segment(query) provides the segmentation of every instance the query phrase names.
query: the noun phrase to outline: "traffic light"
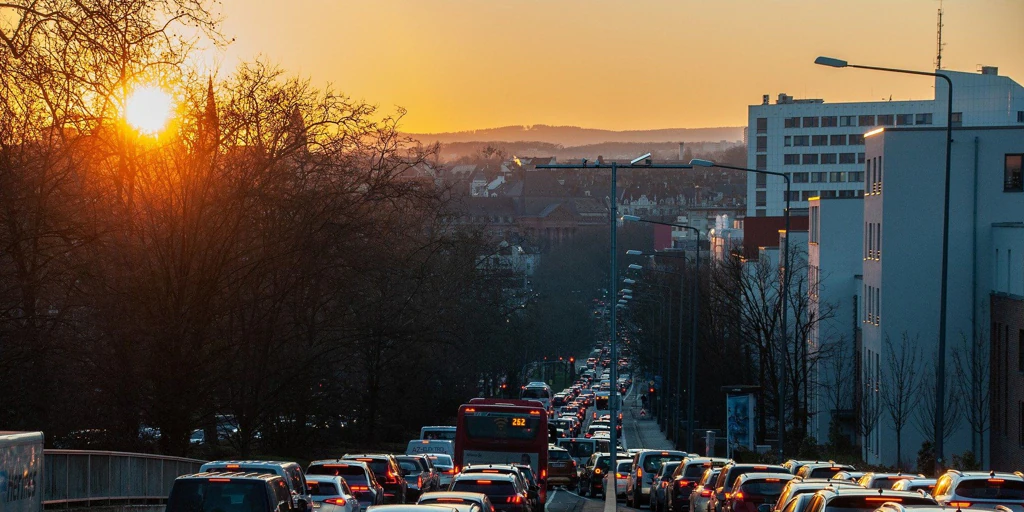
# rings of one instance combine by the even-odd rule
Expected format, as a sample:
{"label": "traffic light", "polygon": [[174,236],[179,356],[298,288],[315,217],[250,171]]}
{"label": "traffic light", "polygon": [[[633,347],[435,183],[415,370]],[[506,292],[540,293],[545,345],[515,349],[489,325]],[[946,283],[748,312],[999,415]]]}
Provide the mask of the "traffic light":
{"label": "traffic light", "polygon": [[570,356],[570,360],[569,358],[570,363],[574,363],[575,362],[575,358],[574,356]]}

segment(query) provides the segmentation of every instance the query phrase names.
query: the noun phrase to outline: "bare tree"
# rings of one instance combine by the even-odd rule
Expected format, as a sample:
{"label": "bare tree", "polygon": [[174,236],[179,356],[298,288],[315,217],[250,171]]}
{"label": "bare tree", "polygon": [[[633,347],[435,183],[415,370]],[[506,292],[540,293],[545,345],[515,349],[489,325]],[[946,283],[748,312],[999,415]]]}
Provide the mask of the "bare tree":
{"label": "bare tree", "polygon": [[944,441],[949,439],[958,428],[963,416],[963,401],[957,387],[946,388],[945,396],[941,397],[944,404],[944,427],[942,432],[936,432],[935,427],[937,392],[937,387],[935,383],[935,368],[938,361],[933,357],[932,364],[924,367],[920,382],[919,390],[920,402],[914,414],[913,421],[916,428],[926,441],[935,442],[940,436]]}
{"label": "bare tree", "polygon": [[918,357],[917,338],[911,340],[908,334],[904,332],[898,345],[894,344],[889,336],[885,337],[886,365],[880,392],[890,422],[895,431],[897,452],[897,467],[903,470],[902,451],[902,432],[917,408],[920,399],[919,388],[920,371]]}
{"label": "bare tree", "polygon": [[978,333],[972,339],[962,334],[960,344],[953,349],[953,359],[960,391],[966,403],[966,419],[972,430],[972,453],[979,457],[980,464],[984,468],[984,435],[990,428],[990,399],[989,380],[990,370],[989,345],[983,333]]}

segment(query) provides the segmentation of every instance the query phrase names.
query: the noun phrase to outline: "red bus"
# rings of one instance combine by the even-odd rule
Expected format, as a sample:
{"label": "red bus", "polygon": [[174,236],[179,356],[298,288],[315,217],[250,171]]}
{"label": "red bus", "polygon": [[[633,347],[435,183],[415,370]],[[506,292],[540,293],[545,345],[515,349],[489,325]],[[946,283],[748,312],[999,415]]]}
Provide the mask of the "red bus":
{"label": "red bus", "polygon": [[454,464],[456,474],[470,464],[520,464],[529,465],[538,477],[543,503],[546,486],[549,436],[547,415],[542,403],[530,400],[473,398],[469,403],[460,405],[456,427]]}

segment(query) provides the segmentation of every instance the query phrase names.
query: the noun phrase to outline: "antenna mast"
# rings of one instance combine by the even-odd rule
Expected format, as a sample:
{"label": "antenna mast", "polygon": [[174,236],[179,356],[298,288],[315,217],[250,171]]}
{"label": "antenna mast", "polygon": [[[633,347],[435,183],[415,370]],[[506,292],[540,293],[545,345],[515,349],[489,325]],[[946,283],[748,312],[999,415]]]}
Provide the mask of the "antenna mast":
{"label": "antenna mast", "polygon": [[941,70],[942,52],[943,47],[942,38],[942,30],[943,26],[942,19],[943,13],[941,0],[940,1],[940,6],[938,10],[937,33],[937,56],[935,62],[936,70]]}

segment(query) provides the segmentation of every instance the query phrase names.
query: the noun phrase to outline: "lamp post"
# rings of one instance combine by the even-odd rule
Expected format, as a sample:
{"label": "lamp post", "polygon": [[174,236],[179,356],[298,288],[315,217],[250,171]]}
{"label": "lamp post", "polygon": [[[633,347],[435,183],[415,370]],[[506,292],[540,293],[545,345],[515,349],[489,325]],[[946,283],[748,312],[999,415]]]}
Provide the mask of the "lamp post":
{"label": "lamp post", "polygon": [[[783,341],[788,339],[787,329],[788,309],[788,303],[790,284],[789,251],[790,231],[790,202],[791,188],[790,177],[785,173],[747,168],[718,163],[710,160],[694,159],[690,161],[691,165],[705,167],[716,167],[754,173],[779,176],[785,180],[786,187],[784,216],[785,230],[785,236],[782,259],[783,265],[783,287],[781,301],[781,328]],[[781,364],[780,373],[780,387],[777,407],[779,416],[778,422],[779,454],[783,455],[785,432],[784,420],[785,370],[785,354],[782,352],[780,359]],[[786,349],[784,342],[780,348],[780,352]],[[801,350],[806,350],[805,343]],[[806,364],[806,356],[803,363]]]}
{"label": "lamp post", "polygon": [[941,78],[947,82],[947,104],[944,187],[942,245],[940,291],[938,344],[938,358],[936,372],[936,387],[934,428],[937,471],[941,470],[943,462],[944,401],[945,390],[946,324],[947,306],[948,256],[951,159],[953,83],[947,74],[940,73],[850,64],[844,60],[821,56],[815,59],[815,64],[839,68],[854,68]]}
{"label": "lamp post", "polygon": [[[686,225],[648,220],[637,216],[623,215],[624,220],[676,227],[690,230],[695,233],[697,241],[695,254],[694,277],[691,284],[691,336],[688,354],[689,364],[688,374],[687,421],[687,435],[686,448],[688,452],[692,451],[694,414],[696,358],[696,347],[698,332],[698,315],[699,291],[698,284],[700,268],[700,230],[694,227]],[[678,416],[679,405],[678,401],[681,394],[679,388],[682,378],[677,383],[677,401],[676,408]],[[681,347],[678,358],[678,365],[681,371],[682,363],[682,352]],[[656,256],[669,256],[662,253],[655,253]],[[680,333],[682,332],[680,323]]]}
{"label": "lamp post", "polygon": [[[638,168],[645,169],[691,169],[692,165],[678,164],[653,164],[651,158],[651,152],[632,160],[629,164],[619,165],[616,161],[609,164],[601,161],[591,163],[584,160],[579,164],[547,164],[537,165],[536,169],[611,169],[611,179],[609,203],[610,237],[610,273],[609,280],[610,286],[609,295],[613,298],[617,296],[618,272],[616,255],[617,219],[617,172],[619,168],[628,169]],[[618,436],[616,430],[618,419],[617,413],[621,410],[619,393],[611,393],[609,401],[609,410],[611,418],[609,446],[610,456],[609,460],[614,464],[617,460],[617,446]],[[617,382],[618,367],[617,328],[616,314],[612,313],[610,321],[610,358],[612,362],[610,374],[610,382]],[[614,504],[614,493],[609,503]],[[610,484],[615,486],[615,481],[612,477]]]}

